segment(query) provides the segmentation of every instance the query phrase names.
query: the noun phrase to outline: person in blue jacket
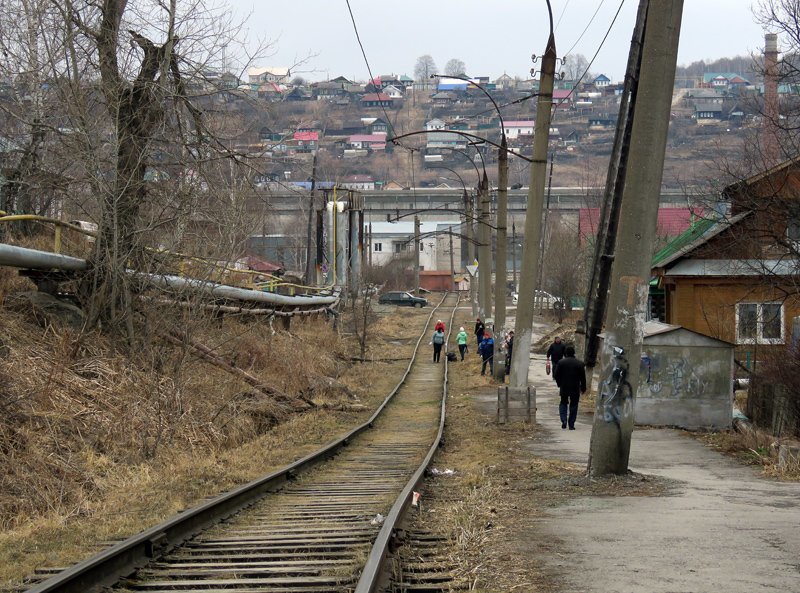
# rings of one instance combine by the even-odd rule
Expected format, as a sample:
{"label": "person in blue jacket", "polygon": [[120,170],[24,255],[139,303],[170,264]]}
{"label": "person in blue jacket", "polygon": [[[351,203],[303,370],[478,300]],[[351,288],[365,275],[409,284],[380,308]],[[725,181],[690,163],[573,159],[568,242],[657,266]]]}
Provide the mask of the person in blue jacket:
{"label": "person in blue jacket", "polygon": [[482,360],[481,375],[485,375],[486,366],[488,361],[490,371],[490,375],[493,375],[493,367],[494,341],[490,332],[485,332],[479,347],[479,352],[481,356]]}

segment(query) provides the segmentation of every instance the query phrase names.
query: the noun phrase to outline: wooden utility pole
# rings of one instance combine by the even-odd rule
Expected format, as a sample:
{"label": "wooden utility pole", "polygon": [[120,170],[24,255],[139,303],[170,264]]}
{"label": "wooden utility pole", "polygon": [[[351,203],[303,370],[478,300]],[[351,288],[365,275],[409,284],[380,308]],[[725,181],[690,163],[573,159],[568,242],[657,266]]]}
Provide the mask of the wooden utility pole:
{"label": "wooden utility pole", "polygon": [[604,369],[601,375],[591,441],[589,470],[592,475],[627,474],[634,419],[634,400],[639,377],[640,356],[647,302],[653,242],[655,234],[680,30],[683,0],[664,0],[650,3],[647,13],[642,53],[640,80],[636,99],[637,105],[632,124],[627,175],[623,190],[619,233],[617,238],[605,335],[602,356]]}
{"label": "wooden utility pole", "polygon": [[554,35],[551,30],[542,62],[539,97],[538,95],[533,152],[533,159],[531,164],[520,283],[515,328],[515,344],[513,350],[509,384],[512,389],[521,391],[528,388],[531,336],[534,308],[534,299],[539,263],[539,254],[547,161],[547,153],[551,116],[556,54]]}

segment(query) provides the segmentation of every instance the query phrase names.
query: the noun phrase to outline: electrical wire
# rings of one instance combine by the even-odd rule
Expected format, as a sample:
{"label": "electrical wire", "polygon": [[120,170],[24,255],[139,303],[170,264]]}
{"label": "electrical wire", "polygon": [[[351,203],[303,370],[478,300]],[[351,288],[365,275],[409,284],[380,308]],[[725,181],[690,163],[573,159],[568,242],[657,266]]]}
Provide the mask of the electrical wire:
{"label": "electrical wire", "polygon": [[557,109],[562,103],[572,96],[576,89],[583,79],[588,73],[608,38],[612,29],[615,24],[625,2],[625,0],[621,0],[617,10],[598,47],[586,68],[568,94],[560,100],[557,104],[553,103],[552,109]]}
{"label": "electrical wire", "polygon": [[[375,78],[373,74],[363,45],[349,0],[345,0],[356,37],[358,43],[367,68],[370,79],[370,83],[375,89]],[[402,147],[410,152],[412,183],[412,193],[416,204],[416,190],[414,180],[413,155],[413,149],[406,147]],[[393,124],[384,105],[378,100],[387,123],[391,131],[393,137],[397,135]],[[376,93],[376,97],[379,97],[380,93]]]}
{"label": "electrical wire", "polygon": [[[593,23],[599,11],[605,3],[605,0],[601,0],[597,8],[590,19],[586,26],[579,36],[575,42],[570,48],[564,55],[564,57],[568,56],[581,40],[590,27]],[[563,11],[562,14],[563,17]]]}
{"label": "electrical wire", "polygon": [[563,18],[570,3],[570,0],[567,0],[557,21],[554,28],[554,33],[558,28],[560,23]]}
{"label": "electrical wire", "polygon": [[[374,85],[375,78],[372,72],[358,29],[350,3],[350,0],[345,0],[354,29],[355,35],[365,62],[370,79],[370,83],[375,89],[375,83]],[[393,135],[396,135],[394,127],[384,106],[380,104],[382,110]],[[380,95],[380,93],[376,93],[376,97]],[[378,102],[381,103],[380,99]]]}

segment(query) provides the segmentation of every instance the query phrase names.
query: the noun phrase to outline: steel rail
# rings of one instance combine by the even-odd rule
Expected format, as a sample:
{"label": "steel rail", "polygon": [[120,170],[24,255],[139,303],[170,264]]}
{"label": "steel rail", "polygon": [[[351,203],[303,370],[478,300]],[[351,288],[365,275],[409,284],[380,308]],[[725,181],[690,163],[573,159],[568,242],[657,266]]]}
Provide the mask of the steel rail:
{"label": "steel rail", "polygon": [[[389,545],[391,541],[399,523],[413,502],[414,492],[424,475],[442,441],[446,415],[446,404],[448,392],[448,380],[449,362],[445,353],[444,375],[441,400],[439,425],[436,437],[430,447],[423,461],[404,487],[388,514],[374,543],[356,587],[353,593],[373,593],[378,591],[384,571],[384,565],[389,549]],[[453,330],[453,322],[458,306],[458,302],[452,311],[448,326],[448,343]]]}
{"label": "steel rail", "polygon": [[351,442],[354,437],[373,427],[374,423],[407,380],[418,354],[420,345],[427,333],[432,317],[446,300],[449,293],[445,293],[439,303],[433,308],[415,345],[412,356],[400,381],[378,407],[368,420],[316,451],[274,472],[212,499],[108,548],[102,552],[75,565],[26,590],[26,593],[95,593],[116,583],[153,560],[214,525],[253,504],[258,500],[295,477],[302,470],[307,470],[330,458]]}

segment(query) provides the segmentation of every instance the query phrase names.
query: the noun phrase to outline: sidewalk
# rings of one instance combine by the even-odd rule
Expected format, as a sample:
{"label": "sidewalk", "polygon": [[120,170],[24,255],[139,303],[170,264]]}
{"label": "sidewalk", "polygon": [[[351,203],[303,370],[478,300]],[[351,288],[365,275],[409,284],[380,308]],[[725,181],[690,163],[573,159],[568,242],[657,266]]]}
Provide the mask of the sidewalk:
{"label": "sidewalk", "polygon": [[[800,484],[775,482],[672,429],[638,429],[634,432],[629,468],[636,473],[662,476],[678,483],[668,495],[651,497],[578,497],[566,505],[551,509],[538,523],[541,538],[559,542],[564,555],[549,554],[543,559],[546,569],[556,575],[563,574],[560,591],[567,593],[753,593],[763,591],[800,592]],[[545,356],[533,354],[529,379],[537,388],[537,424],[549,437],[529,445],[535,455],[572,462],[585,466],[588,456],[592,416],[579,413],[575,432],[559,428],[557,387],[544,370]]]}

